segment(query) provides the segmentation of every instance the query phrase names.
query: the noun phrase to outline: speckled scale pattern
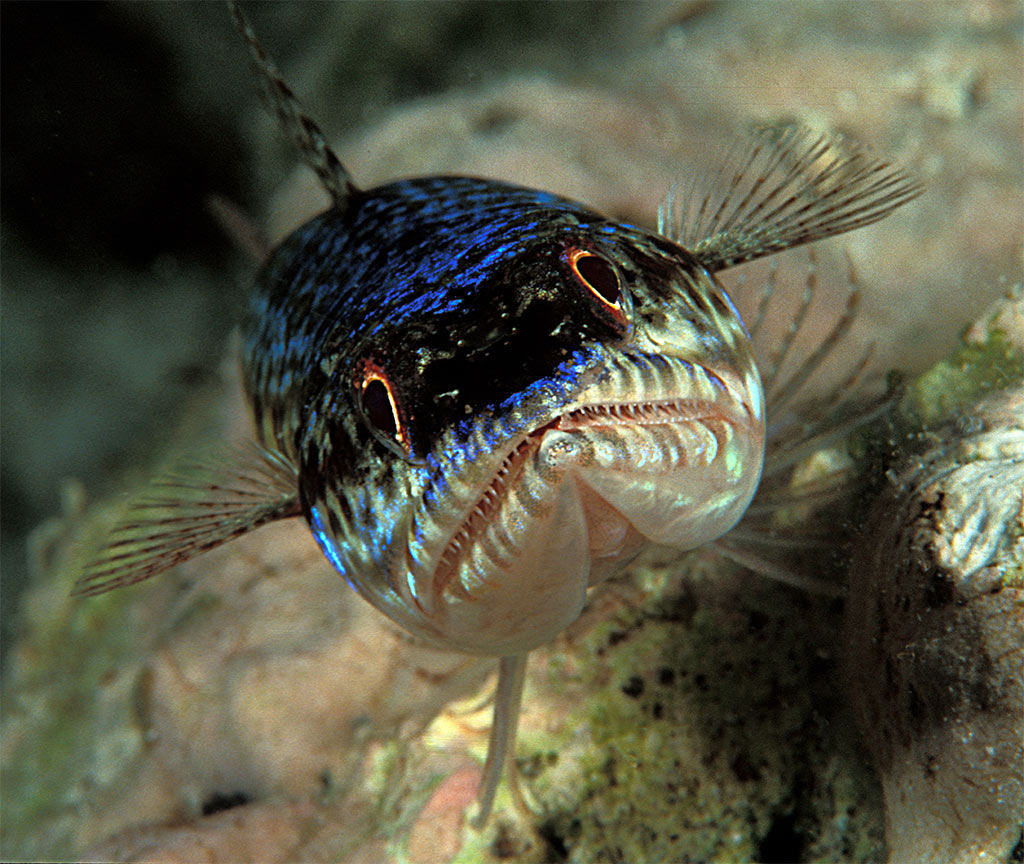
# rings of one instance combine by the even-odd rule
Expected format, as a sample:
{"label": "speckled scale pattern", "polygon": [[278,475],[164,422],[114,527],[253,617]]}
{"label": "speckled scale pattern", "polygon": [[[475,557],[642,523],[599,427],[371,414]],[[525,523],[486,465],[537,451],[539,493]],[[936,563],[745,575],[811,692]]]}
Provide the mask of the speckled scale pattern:
{"label": "speckled scale pattern", "polygon": [[[504,355],[516,350],[517,334],[522,336],[521,354],[549,322],[541,305],[525,309],[522,285],[558,282],[556,257],[569,237],[583,236],[634,239],[637,253],[648,246],[644,261],[619,260],[624,270],[663,266],[678,269],[681,249],[632,226],[612,221],[556,195],[499,182],[463,177],[434,177],[403,181],[358,194],[343,210],[331,209],[302,227],[277,249],[258,282],[244,329],[246,381],[265,442],[297,461],[303,442],[324,437],[316,422],[338,406],[321,401],[328,390],[349,388],[354,358],[384,355],[399,384],[423,379],[427,393],[446,394],[445,378],[458,382],[460,405],[441,406],[448,421],[459,411],[475,414],[483,402],[494,405],[559,367],[562,357],[547,356],[499,382],[496,375],[482,375],[475,395],[472,384],[445,363],[468,361],[483,369],[488,346],[501,341]],[[587,332],[578,332],[550,347],[563,355],[577,350]],[[504,316],[519,323],[499,335],[480,331]],[[426,429],[428,439],[443,425],[439,419]]]}
{"label": "speckled scale pattern", "polygon": [[[734,309],[699,262],[673,241],[629,224],[617,222],[556,195],[499,182],[462,177],[434,177],[400,182],[362,192],[299,228],[273,255],[258,280],[244,331],[245,380],[264,445],[282,454],[296,469],[302,510],[326,556],[360,593],[410,630],[422,632],[408,617],[396,575],[405,572],[406,536],[423,543],[422,513],[447,513],[452,484],[477,483],[526,437],[551,422],[586,388],[608,378],[660,377],[647,342],[636,342],[634,328],[684,339],[694,355],[713,359],[741,349],[747,338]],[[409,448],[403,458],[362,413],[361,376],[369,365],[386,376]],[[575,250],[595,252],[614,269],[631,312],[610,314],[571,270]]]}
{"label": "speckled scale pattern", "polygon": [[[527,239],[528,226],[543,218],[577,222],[579,206],[550,194],[483,180],[437,177],[398,182],[357,196],[343,212],[333,208],[302,227],[277,249],[264,271],[253,294],[245,328],[244,355],[249,393],[267,415],[263,435],[293,456],[297,417],[288,417],[281,399],[298,382],[308,392],[320,391],[328,380],[322,363],[355,340],[365,341],[385,322],[397,325],[413,316],[452,309],[460,303],[482,269],[511,254]],[[472,261],[472,251],[490,249],[485,261]],[[466,266],[452,270],[451,262],[465,258]]]}

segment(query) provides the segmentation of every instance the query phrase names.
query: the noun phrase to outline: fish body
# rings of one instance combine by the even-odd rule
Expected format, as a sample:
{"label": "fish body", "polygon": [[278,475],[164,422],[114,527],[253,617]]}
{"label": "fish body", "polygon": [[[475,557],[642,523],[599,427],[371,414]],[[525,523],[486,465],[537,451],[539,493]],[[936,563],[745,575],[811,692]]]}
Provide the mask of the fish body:
{"label": "fish body", "polygon": [[[487,180],[453,177],[405,181],[366,192],[364,200],[327,212],[301,228],[274,253],[259,281],[245,329],[245,379],[265,446],[287,456],[296,468],[303,512],[326,555],[362,595],[413,633],[459,650],[504,656],[547,642],[579,614],[588,586],[614,572],[650,540],[690,549],[720,536],[738,520],[758,485],[764,448],[763,396],[747,333],[724,290],[697,259],[661,236],[609,219],[556,195]],[[381,406],[367,403],[378,387]]]}
{"label": "fish body", "polygon": [[[692,196],[684,219],[670,199],[656,232],[611,219],[583,205],[543,191],[471,177],[426,177],[360,190],[296,100],[235,3],[229,4],[275,112],[333,199],[330,208],[295,231],[270,255],[257,280],[243,328],[243,378],[260,440],[227,463],[161,479],[78,582],[76,592],[90,595],[131,584],[271,521],[302,516],[328,560],[359,594],[408,631],[439,646],[501,658],[495,713],[475,824],[485,822],[516,730],[526,656],[578,618],[590,587],[618,571],[650,543],[687,550],[722,538],[745,515],[765,470],[766,405],[788,405],[849,325],[852,305],[817,349],[784,381],[771,369],[767,388],[759,375],[749,332],[715,274],[727,267],[875,222],[920,192],[917,182],[852,144],[790,126],[763,130],[710,176],[711,192]],[[791,465],[822,430],[813,424],[786,445],[776,465]],[[760,559],[734,544],[721,547],[746,564]]]}

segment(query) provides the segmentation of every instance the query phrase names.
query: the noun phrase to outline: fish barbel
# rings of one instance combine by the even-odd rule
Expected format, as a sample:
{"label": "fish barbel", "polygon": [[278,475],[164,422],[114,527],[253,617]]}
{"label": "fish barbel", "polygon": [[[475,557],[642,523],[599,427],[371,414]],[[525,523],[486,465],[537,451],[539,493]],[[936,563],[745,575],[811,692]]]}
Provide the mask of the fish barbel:
{"label": "fish barbel", "polygon": [[[486,822],[516,728],[526,656],[578,618],[590,588],[618,571],[650,543],[688,550],[722,538],[742,518],[759,486],[765,461],[765,394],[748,331],[715,273],[728,267],[875,222],[920,192],[917,182],[854,145],[792,126],[762,130],[716,177],[717,191],[691,201],[692,218],[683,226],[668,207],[658,232],[619,222],[557,195],[491,180],[432,176],[361,190],[290,91],[238,7],[229,3],[272,107],[333,200],[330,208],[298,229],[272,252],[258,279],[243,326],[243,378],[260,439],[230,464],[156,483],[161,493],[143,500],[76,585],[76,593],[95,594],[139,581],[273,520],[302,516],[331,564],[361,596],[409,632],[438,646],[501,658],[498,690],[476,824]],[[807,377],[850,319],[848,315],[797,377]]]}

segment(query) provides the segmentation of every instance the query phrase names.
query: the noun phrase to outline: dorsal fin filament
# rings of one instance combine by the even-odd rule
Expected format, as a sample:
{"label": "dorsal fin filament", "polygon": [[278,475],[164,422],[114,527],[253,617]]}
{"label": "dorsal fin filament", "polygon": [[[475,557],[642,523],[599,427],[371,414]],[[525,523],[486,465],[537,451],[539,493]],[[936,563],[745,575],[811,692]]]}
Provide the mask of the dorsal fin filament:
{"label": "dorsal fin filament", "polygon": [[226,0],[238,31],[247,45],[260,83],[261,94],[267,107],[277,118],[282,127],[297,147],[303,160],[315,173],[331,197],[334,208],[344,210],[358,190],[349,173],[327,142],[326,136],[315,121],[306,113],[297,97],[284,80],[278,68],[258,38],[253,28],[235,0]]}

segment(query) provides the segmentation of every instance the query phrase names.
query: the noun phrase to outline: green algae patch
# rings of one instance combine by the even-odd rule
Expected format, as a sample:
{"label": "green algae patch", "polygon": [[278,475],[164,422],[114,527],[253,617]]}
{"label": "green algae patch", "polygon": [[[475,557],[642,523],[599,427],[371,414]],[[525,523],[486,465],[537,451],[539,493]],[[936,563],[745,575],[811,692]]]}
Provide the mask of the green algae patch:
{"label": "green algae patch", "polygon": [[[1007,589],[1024,589],[1024,525],[1019,520],[1007,533],[1002,542],[1003,548],[1007,550],[999,570],[999,578],[1003,587]],[[1018,606],[1024,606],[1024,596],[1018,602]]]}
{"label": "green algae patch", "polygon": [[[578,647],[579,673],[565,701],[580,700],[564,725],[561,745],[543,741],[541,765],[529,785],[546,810],[541,832],[561,860],[588,862],[679,860],[730,862],[766,860],[874,861],[883,857],[881,801],[875,781],[858,750],[856,734],[845,715],[836,661],[827,652],[829,624],[838,629],[838,605],[755,581],[735,592],[717,592],[713,576],[648,601],[641,609],[622,612],[595,628]],[[526,735],[520,753],[534,753],[538,740]]]}
{"label": "green algae patch", "polygon": [[[24,636],[9,658],[3,708],[4,815],[3,856],[9,859],[64,859],[78,844],[76,824],[90,788],[104,785],[138,757],[144,744],[131,697],[139,670],[124,661],[136,653],[142,636],[130,608],[131,592],[113,592],[90,600],[70,597],[71,583],[84,562],[83,551],[92,548],[93,530],[83,525],[78,538],[69,536],[78,530],[64,525],[66,535],[54,538],[60,549],[25,600],[23,611]],[[102,512],[92,525],[106,522],[108,514]]]}
{"label": "green algae patch", "polygon": [[[1024,589],[1024,553],[1016,558],[1012,565],[1005,570],[1002,575],[1002,582],[1005,588]],[[1018,549],[1022,545],[1018,540]]]}
{"label": "green algae patch", "polygon": [[1024,355],[1017,350],[1001,330],[992,330],[983,343],[962,345],[951,357],[936,364],[915,381],[902,401],[901,409],[912,424],[925,427],[937,425],[951,418],[987,393],[1009,387],[1024,381]]}

